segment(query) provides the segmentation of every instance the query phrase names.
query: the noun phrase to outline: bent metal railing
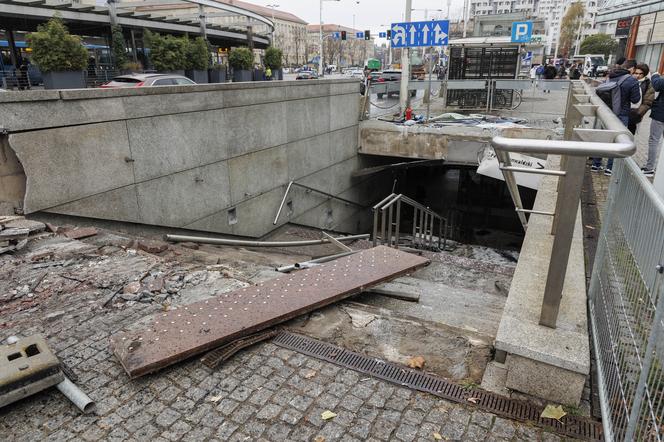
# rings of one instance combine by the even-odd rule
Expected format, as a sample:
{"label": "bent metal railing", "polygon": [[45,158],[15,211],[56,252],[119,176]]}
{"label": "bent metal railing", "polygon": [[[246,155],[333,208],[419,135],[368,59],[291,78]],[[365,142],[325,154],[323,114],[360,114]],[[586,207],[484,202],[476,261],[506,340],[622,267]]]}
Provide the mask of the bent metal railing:
{"label": "bent metal railing", "polygon": [[[607,106],[583,82],[573,81],[569,91],[565,116],[565,140],[514,139],[502,137],[494,137],[491,143],[498,159],[509,191],[515,204],[517,214],[525,230],[528,224],[526,216],[554,216],[551,234],[554,236],[539,324],[555,329],[557,320],[579,203],[586,161],[588,157],[621,158],[631,156],[636,149],[632,136],[626,128]],[[555,176],[559,178],[556,205],[554,212],[541,212],[525,209],[522,203],[514,173],[535,173]],[[560,170],[535,170],[511,166],[510,153],[561,155]],[[588,129],[583,127],[585,117],[594,117],[595,127],[602,126],[607,129]]]}
{"label": "bent metal railing", "polygon": [[398,248],[400,244],[403,209],[402,204],[413,210],[412,227],[412,245],[417,249],[444,250],[446,243],[448,224],[447,220],[430,209],[403,195],[392,193],[373,207],[374,216],[373,233],[373,246],[382,245]]}

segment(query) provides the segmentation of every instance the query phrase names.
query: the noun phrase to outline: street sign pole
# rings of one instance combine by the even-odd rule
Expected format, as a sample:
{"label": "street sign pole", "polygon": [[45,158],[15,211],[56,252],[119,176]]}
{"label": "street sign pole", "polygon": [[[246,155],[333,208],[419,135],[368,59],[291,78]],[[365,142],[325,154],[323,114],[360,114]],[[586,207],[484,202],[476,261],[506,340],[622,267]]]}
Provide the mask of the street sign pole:
{"label": "street sign pole", "polygon": [[426,120],[428,123],[430,116],[431,98],[432,76],[433,55],[434,51],[432,46],[429,50],[429,72],[428,87],[426,93],[428,94],[427,99],[427,111]]}
{"label": "street sign pole", "polygon": [[[409,104],[409,93],[408,86],[410,79],[410,52],[408,47],[402,47],[401,66],[401,73],[402,71],[400,90],[400,110],[401,114],[404,114]],[[405,22],[411,22],[412,0],[406,0]]]}

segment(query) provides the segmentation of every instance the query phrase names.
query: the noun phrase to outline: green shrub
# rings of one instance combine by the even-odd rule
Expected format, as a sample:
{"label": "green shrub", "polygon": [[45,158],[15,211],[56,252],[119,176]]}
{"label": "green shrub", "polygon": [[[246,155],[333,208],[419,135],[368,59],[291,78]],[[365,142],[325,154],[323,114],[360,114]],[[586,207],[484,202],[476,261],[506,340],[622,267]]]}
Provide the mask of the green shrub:
{"label": "green shrub", "polygon": [[241,70],[251,70],[253,66],[254,57],[252,51],[248,48],[244,47],[240,47],[232,50],[229,55],[229,63],[234,69]]}
{"label": "green shrub", "polygon": [[28,41],[32,51],[32,58],[42,72],[75,71],[80,71],[86,69],[88,62],[88,54],[79,37],[70,34],[59,16],[55,16],[46,23],[38,26],[37,31],[32,33],[28,34]]}
{"label": "green shrub", "polygon": [[188,42],[185,37],[176,37],[169,35],[163,36],[146,30],[145,39],[150,48],[150,59],[154,67],[158,71],[169,71],[182,70],[187,67],[187,52]]}
{"label": "green shrub", "polygon": [[273,47],[268,47],[265,52],[264,61],[265,65],[273,70],[281,69],[282,65],[283,53],[280,49]]}
{"label": "green shrub", "polygon": [[209,50],[207,41],[201,37],[197,37],[196,39],[187,41],[187,69],[198,70],[206,70],[209,66]]}
{"label": "green shrub", "polygon": [[111,45],[113,57],[114,62],[116,67],[120,68],[124,66],[127,62],[126,45],[121,26],[116,25],[112,27],[112,43]]}

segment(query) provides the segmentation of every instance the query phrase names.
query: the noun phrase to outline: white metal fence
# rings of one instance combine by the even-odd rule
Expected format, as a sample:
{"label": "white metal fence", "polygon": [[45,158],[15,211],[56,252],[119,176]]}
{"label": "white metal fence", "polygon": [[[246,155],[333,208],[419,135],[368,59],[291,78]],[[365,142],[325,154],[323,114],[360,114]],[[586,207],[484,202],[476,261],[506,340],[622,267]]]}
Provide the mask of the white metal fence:
{"label": "white metal fence", "polygon": [[664,220],[664,203],[632,159],[616,160],[596,255],[589,292],[590,315],[596,352],[600,397],[606,440],[660,442],[664,440]]}

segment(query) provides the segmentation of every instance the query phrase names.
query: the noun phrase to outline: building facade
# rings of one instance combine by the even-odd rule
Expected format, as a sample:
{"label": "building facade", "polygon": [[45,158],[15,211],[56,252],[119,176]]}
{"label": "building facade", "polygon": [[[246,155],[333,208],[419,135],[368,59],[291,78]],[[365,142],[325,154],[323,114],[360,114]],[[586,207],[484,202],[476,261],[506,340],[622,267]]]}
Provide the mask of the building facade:
{"label": "building facade", "polygon": [[596,20],[596,31],[614,36],[619,42],[618,54],[648,64],[653,72],[664,72],[664,2],[660,0],[607,0],[598,10]]}

